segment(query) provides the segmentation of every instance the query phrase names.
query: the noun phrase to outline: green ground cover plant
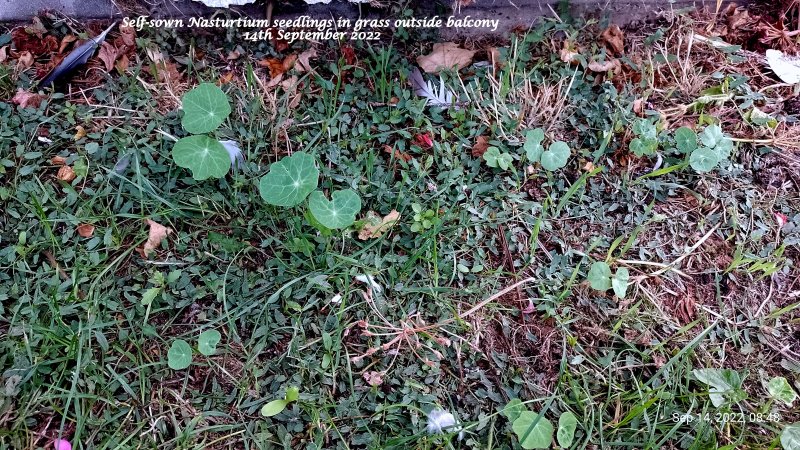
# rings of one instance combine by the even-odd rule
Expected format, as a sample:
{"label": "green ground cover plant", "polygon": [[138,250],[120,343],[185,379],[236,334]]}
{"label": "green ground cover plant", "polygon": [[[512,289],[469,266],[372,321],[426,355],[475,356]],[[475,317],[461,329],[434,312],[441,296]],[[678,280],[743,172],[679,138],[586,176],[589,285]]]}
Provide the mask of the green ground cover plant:
{"label": "green ground cover plant", "polygon": [[[499,64],[477,53],[464,70],[422,75],[415,57],[430,54],[435,34],[402,28],[385,42],[320,42],[311,49],[308,43],[240,42],[232,32],[190,35],[174,29],[114,30],[106,39],[121,52],[109,70],[97,57],[67,82],[75,89],[35,90],[35,68],[20,69],[18,51],[0,66],[0,360],[0,448],[51,448],[61,438],[77,449],[137,448],[470,449],[565,448],[800,448],[799,268],[800,206],[796,114],[789,109],[787,88],[731,51],[689,40],[688,34],[724,25],[725,17],[683,16],[626,31],[621,54],[601,38],[604,27],[562,15],[495,44]],[[75,31],[58,15],[41,16],[42,33],[60,42]],[[614,59],[620,69],[592,70],[590,63]],[[291,58],[310,60],[310,67],[289,67]],[[441,103],[415,93],[423,84]],[[752,120],[754,107],[773,119]],[[44,64],[50,53],[37,53],[36,64]]]}

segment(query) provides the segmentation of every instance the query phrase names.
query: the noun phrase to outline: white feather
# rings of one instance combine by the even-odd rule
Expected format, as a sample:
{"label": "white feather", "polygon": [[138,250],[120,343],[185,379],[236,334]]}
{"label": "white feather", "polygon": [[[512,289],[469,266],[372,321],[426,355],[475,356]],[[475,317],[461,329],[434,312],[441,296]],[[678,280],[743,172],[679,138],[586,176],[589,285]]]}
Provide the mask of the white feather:
{"label": "white feather", "polygon": [[438,91],[431,81],[426,82],[420,71],[415,67],[411,74],[410,79],[415,94],[426,99],[428,104],[433,106],[446,107],[452,106],[454,101],[454,95],[445,85],[443,78],[440,75],[440,83]]}
{"label": "white feather", "polygon": [[771,70],[785,83],[794,84],[800,83],[800,58],[787,55],[778,50],[770,49],[766,51],[766,58]]}

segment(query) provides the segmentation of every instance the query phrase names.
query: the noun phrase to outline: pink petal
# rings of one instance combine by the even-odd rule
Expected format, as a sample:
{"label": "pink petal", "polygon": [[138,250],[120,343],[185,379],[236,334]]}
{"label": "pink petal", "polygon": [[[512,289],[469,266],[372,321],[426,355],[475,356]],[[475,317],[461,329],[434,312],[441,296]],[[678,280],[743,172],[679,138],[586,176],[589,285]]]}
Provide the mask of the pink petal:
{"label": "pink petal", "polygon": [[781,213],[775,213],[775,217],[779,228],[782,228],[788,221],[788,217],[785,215]]}
{"label": "pink petal", "polygon": [[72,446],[70,442],[66,440],[62,439],[56,439],[54,442],[54,450],[72,450]]}

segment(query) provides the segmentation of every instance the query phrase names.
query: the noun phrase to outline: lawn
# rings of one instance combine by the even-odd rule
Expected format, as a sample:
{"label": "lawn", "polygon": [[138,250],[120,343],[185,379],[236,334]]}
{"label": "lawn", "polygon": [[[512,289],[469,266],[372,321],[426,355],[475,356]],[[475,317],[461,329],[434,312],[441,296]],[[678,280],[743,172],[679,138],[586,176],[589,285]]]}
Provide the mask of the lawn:
{"label": "lawn", "polygon": [[[714,13],[661,13],[653,21],[620,30],[610,24],[562,14],[507,36],[442,44],[434,29],[399,28],[379,41],[247,41],[240,31],[113,27],[87,63],[56,80],[53,89],[35,84],[75,49],[110,26],[45,14],[26,24],[0,24],[0,371],[0,449],[167,449],[500,449],[563,448],[800,449],[800,132],[798,90],[764,59],[765,50],[797,51],[791,8],[783,10],[722,9]],[[414,12],[397,8],[389,17],[411,17]]]}

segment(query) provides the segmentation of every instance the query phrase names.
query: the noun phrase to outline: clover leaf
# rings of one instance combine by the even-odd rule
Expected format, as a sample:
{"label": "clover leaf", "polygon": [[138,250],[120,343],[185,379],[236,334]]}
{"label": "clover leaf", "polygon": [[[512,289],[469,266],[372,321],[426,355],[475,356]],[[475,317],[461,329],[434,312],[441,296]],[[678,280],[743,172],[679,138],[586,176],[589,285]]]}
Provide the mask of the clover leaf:
{"label": "clover leaf", "polygon": [[309,194],[317,188],[318,183],[319,171],[316,167],[314,159],[311,155],[303,152],[297,152],[290,156],[285,157],[271,165],[268,173],[260,179],[259,192],[264,201],[272,205],[288,207],[295,206],[302,202]]}
{"label": "clover leaf", "polygon": [[208,133],[214,130],[220,126],[231,112],[230,104],[227,97],[223,91],[213,83],[203,83],[186,93],[182,99],[182,108],[185,112],[181,122],[185,130],[190,133],[197,134]]}
{"label": "clover leaf", "polygon": [[520,441],[520,446],[524,449],[545,449],[550,448],[554,429],[552,423],[544,417],[540,417],[536,412],[527,411],[523,411],[513,423],[512,428]]}
{"label": "clover leaf", "polygon": [[174,370],[182,370],[187,368],[191,364],[192,358],[192,349],[186,341],[181,339],[177,339],[172,344],[167,353],[169,367]]}
{"label": "clover leaf", "polygon": [[540,162],[541,153],[545,150],[541,144],[545,136],[544,131],[540,128],[535,128],[537,129],[529,130],[526,134],[526,141],[523,147],[526,153],[527,159],[532,163]]}
{"label": "clover leaf", "polygon": [[593,263],[587,275],[587,279],[588,279],[592,288],[599,291],[607,291],[611,286],[611,271],[609,265],[603,261],[598,261]]}
{"label": "clover leaf", "polygon": [[203,180],[209,178],[222,178],[227,174],[231,166],[230,158],[227,151],[220,142],[204,135],[195,135],[182,138],[173,146],[172,155],[175,162],[178,166],[192,170],[192,177],[196,180]]}
{"label": "clover leaf", "polygon": [[556,141],[551,143],[547,150],[541,153],[540,160],[542,167],[549,171],[553,171],[561,168],[565,166],[570,155],[570,150],[568,145],[562,141]]}
{"label": "clover leaf", "polygon": [[680,127],[675,131],[674,136],[676,142],[676,146],[679,151],[685,154],[688,154],[694,151],[697,147],[697,135],[694,130],[687,127]]}
{"label": "clover leaf", "polygon": [[216,353],[216,347],[221,339],[221,335],[219,331],[211,329],[203,332],[198,336],[198,351],[202,354],[206,356],[210,356]]}
{"label": "clover leaf", "polygon": [[781,444],[784,450],[800,450],[800,423],[793,423],[785,427],[781,434],[780,439]]}
{"label": "clover leaf", "polygon": [[316,220],[325,227],[331,229],[335,229],[346,228],[354,223],[356,214],[361,210],[361,200],[357,193],[350,189],[333,192],[331,196],[332,200],[327,200],[322,192],[318,191],[313,192],[309,199],[309,209]]}

